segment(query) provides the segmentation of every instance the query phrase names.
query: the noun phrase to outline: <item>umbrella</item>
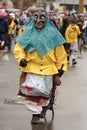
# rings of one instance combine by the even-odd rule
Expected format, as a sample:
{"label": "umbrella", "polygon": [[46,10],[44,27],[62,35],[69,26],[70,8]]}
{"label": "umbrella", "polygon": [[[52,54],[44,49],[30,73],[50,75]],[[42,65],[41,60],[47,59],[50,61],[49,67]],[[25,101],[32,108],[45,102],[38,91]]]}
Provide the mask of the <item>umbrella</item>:
{"label": "umbrella", "polygon": [[20,9],[12,8],[10,9],[6,9],[10,12],[20,12]]}

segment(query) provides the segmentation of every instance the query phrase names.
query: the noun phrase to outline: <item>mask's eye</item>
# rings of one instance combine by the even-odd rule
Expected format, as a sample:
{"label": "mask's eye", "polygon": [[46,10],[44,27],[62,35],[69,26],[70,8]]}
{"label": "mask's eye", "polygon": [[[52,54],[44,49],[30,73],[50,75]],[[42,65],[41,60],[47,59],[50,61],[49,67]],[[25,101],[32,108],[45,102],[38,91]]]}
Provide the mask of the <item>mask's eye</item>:
{"label": "mask's eye", "polygon": [[46,18],[46,16],[45,15],[41,15],[40,18],[41,20],[45,20]]}
{"label": "mask's eye", "polygon": [[37,20],[38,19],[38,15],[34,15],[34,20]]}

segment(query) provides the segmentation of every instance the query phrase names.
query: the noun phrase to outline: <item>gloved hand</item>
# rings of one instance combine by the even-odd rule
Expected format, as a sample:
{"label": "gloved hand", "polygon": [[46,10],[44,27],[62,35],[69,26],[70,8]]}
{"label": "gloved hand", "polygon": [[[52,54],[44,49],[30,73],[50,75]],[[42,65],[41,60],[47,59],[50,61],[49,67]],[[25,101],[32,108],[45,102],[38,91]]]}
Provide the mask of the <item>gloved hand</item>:
{"label": "gloved hand", "polygon": [[61,82],[60,78],[59,78],[58,74],[54,74],[56,75],[53,75],[53,85],[56,86],[54,85],[59,86],[60,86]]}
{"label": "gloved hand", "polygon": [[27,65],[27,61],[23,58],[22,60],[21,58],[19,65],[22,67],[26,67]]}
{"label": "gloved hand", "polygon": [[64,71],[65,70],[58,70],[59,73],[58,74],[59,78],[60,77],[63,75]]}

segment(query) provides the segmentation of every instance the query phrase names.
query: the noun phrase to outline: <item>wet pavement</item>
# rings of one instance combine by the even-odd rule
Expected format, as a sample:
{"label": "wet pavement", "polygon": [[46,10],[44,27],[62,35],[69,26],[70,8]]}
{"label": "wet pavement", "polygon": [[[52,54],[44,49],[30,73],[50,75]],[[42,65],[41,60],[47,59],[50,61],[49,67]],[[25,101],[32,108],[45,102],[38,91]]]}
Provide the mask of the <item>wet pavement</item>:
{"label": "wet pavement", "polygon": [[19,79],[20,71],[12,53],[10,54],[8,54],[9,60],[10,61],[0,61],[0,130],[87,130],[87,83],[87,67],[86,69],[87,63],[87,50],[85,49],[84,48],[83,54],[83,58],[79,59],[78,58],[78,63],[76,67],[72,67],[71,63],[68,67],[68,71],[65,73],[61,79],[62,83],[60,87],[58,87],[58,94],[54,107],[55,115],[54,113],[54,118],[53,122],[50,121],[51,115],[52,114],[51,111],[48,111],[47,114],[47,121],[43,120],[42,121],[40,124],[35,125],[31,125],[31,121],[32,113],[26,109],[26,108],[24,105],[24,101],[17,99],[17,93],[19,85],[18,83]]}

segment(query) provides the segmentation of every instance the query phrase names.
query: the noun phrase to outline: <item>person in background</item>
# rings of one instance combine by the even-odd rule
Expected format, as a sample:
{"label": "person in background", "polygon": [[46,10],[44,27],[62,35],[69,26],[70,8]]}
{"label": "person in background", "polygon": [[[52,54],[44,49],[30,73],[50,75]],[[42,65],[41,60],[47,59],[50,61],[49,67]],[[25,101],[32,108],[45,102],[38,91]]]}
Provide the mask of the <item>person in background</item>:
{"label": "person in background", "polygon": [[20,26],[24,25],[24,22],[22,14],[19,15],[19,20],[18,21]]}
{"label": "person in background", "polygon": [[12,37],[15,26],[16,26],[15,21],[15,14],[13,13],[9,13],[8,18],[9,22],[8,35],[8,47],[7,45],[8,49],[8,52],[11,52],[11,50],[12,44],[11,46],[12,42]]}
{"label": "person in background", "polygon": [[57,22],[55,17],[55,13],[53,12],[51,12],[49,18],[50,16],[50,19],[57,28],[58,28]]}
{"label": "person in background", "polygon": [[[69,24],[69,20],[67,18],[63,18],[62,26],[60,30],[60,31],[64,38],[65,38],[65,34],[66,28],[67,28]],[[66,49],[66,42],[64,45],[65,51]]]}
{"label": "person in background", "polygon": [[85,16],[84,18],[84,22],[82,27],[83,33],[83,44],[87,49],[87,18]]}
{"label": "person in background", "polygon": [[70,19],[70,23],[68,27],[66,29],[65,34],[65,38],[67,42],[66,48],[67,54],[67,59],[69,64],[70,58],[71,56],[72,59],[72,65],[76,65],[77,63],[78,48],[78,37],[81,33],[80,29],[79,28],[76,24],[76,23],[75,19]]}
{"label": "person in background", "polygon": [[5,13],[0,13],[0,50],[5,50],[6,43],[6,39],[8,30],[9,23],[8,25],[7,13],[3,12]]}
{"label": "person in background", "polygon": [[78,15],[77,21],[76,24],[78,25],[81,32],[81,33],[78,37],[78,46],[80,54],[80,58],[82,55],[82,46],[84,39],[83,41],[84,37],[83,39],[84,36],[83,29],[82,29],[84,21],[84,17],[82,15]]}
{"label": "person in background", "polygon": [[60,78],[67,69],[67,58],[65,50],[63,45],[66,41],[65,40],[62,36],[61,34],[49,18],[46,11],[43,9],[37,9],[34,13],[34,15],[30,22],[28,24],[26,29],[24,30],[22,34],[20,34],[16,41],[18,42],[15,45],[13,52],[16,59],[18,63],[19,67],[19,68],[22,72],[22,74],[20,76],[20,87],[18,95],[19,96],[23,97],[26,101],[26,105],[27,109],[33,112],[32,116],[31,123],[39,123],[40,119],[40,118],[44,118],[44,117],[42,113],[44,109],[48,105],[50,98],[50,94],[51,96],[52,89],[56,89],[56,86],[59,86],[61,83]]}

